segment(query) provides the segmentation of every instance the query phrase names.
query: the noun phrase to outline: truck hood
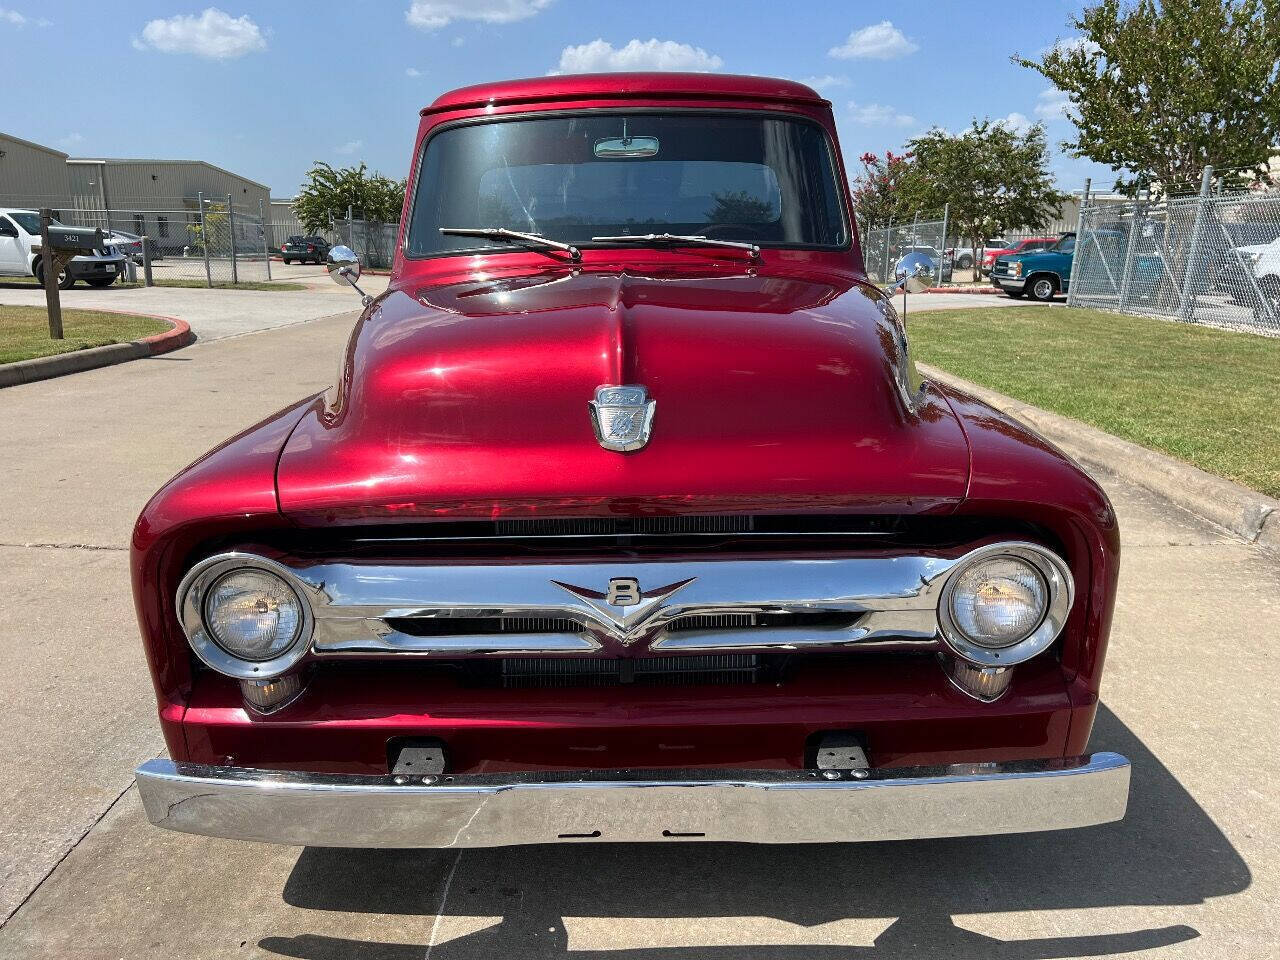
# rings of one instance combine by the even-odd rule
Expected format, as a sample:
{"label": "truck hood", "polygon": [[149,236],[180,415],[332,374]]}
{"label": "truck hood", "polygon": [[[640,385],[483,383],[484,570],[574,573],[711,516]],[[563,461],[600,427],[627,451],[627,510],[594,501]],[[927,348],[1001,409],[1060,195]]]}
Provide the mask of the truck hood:
{"label": "truck hood", "polygon": [[[969,473],[965,434],[944,398],[927,386],[913,405],[899,386],[901,332],[886,295],[853,277],[798,276],[746,268],[647,271],[551,266],[544,270],[420,287],[402,280],[365,313],[352,335],[338,389],[304,416],[281,452],[277,492],[284,513],[321,520],[665,511],[686,512],[835,509],[874,512],[941,510],[963,498]],[[656,405],[651,438],[645,448],[624,454],[603,449],[597,441],[588,408],[598,385],[643,384]]]}

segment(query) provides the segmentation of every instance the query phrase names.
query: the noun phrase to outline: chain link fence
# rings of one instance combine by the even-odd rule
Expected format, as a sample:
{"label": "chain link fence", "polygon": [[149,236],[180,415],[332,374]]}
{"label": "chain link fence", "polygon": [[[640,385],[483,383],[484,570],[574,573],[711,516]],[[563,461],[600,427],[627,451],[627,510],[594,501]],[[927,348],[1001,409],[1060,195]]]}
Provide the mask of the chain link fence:
{"label": "chain link fence", "polygon": [[[975,252],[970,238],[958,237],[952,231],[955,225],[945,218],[933,220],[916,220],[860,231],[866,272],[871,280],[883,286],[891,285],[901,278],[907,269],[914,271],[918,265],[924,265],[926,278],[934,285],[957,285],[980,281],[984,247],[979,246]],[[1044,231],[1007,232],[1003,238],[1012,244],[1025,237],[1053,236],[1052,232]]]}
{"label": "chain link fence", "polygon": [[1280,192],[1215,195],[1210,191],[1211,173],[1207,171],[1200,195],[1161,200],[1091,205],[1081,212],[1068,298],[1068,304],[1144,314],[1280,337]]}
{"label": "chain link fence", "polygon": [[929,282],[937,284],[953,281],[952,261],[944,252],[955,245],[954,238],[948,243],[946,220],[918,220],[869,229],[861,232],[865,271],[872,281],[882,286],[893,285],[907,269],[914,272],[917,265],[924,265]]}
{"label": "chain link fence", "polygon": [[230,196],[212,197],[198,195],[194,198],[159,199],[144,206],[100,208],[61,198],[6,198],[4,206],[36,210],[49,206],[58,221],[73,226],[100,228],[133,262],[141,280],[142,247],[140,238],[145,238],[155,282],[171,281],[219,286],[271,280],[265,209],[234,204]]}
{"label": "chain link fence", "polygon": [[391,267],[399,224],[366,221],[352,217],[331,219],[326,229],[307,231],[290,208],[236,205],[231,197],[198,195],[191,198],[161,198],[136,207],[126,206],[105,208],[90,206],[65,196],[45,197],[0,196],[0,206],[37,210],[48,207],[62,224],[100,229],[120,244],[123,252],[134,255],[141,280],[141,246],[134,238],[145,237],[155,280],[220,286],[288,279],[279,268],[272,277],[272,261],[280,262],[282,246],[293,236],[320,236],[331,245],[342,244],[354,249],[365,267],[384,269]]}
{"label": "chain link fence", "polygon": [[307,230],[292,211],[276,209],[273,213],[267,231],[273,256],[278,256],[281,246],[292,236],[319,236],[332,245],[342,244],[354,250],[365,268],[388,269],[391,265],[398,233],[398,224],[367,221],[350,216],[343,218],[330,218],[328,225],[319,231]]}

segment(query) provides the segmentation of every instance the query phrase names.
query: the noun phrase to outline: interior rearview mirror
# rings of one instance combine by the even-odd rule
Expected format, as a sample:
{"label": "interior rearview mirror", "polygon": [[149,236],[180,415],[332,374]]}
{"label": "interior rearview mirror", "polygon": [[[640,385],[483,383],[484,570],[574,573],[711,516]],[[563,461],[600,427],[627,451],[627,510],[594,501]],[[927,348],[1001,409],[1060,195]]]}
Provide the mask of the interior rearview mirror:
{"label": "interior rearview mirror", "polygon": [[618,138],[609,138],[596,141],[594,145],[594,153],[596,157],[604,159],[641,158],[656,156],[659,151],[659,142],[657,138],[644,136],[625,136]]}

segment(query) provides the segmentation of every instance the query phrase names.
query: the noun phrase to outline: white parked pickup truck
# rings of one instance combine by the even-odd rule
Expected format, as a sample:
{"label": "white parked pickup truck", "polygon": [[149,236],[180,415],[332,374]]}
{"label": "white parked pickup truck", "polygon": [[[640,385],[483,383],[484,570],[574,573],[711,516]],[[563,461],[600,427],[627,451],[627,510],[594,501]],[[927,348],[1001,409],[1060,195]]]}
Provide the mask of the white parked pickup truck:
{"label": "white parked pickup truck", "polygon": [[[27,209],[0,208],[0,276],[33,276],[43,284],[43,269],[40,254],[32,250],[40,244],[39,212]],[[58,278],[59,288],[68,289],[81,279],[93,287],[107,287],[123,272],[125,257],[115,246],[108,245],[105,251],[73,258]]]}

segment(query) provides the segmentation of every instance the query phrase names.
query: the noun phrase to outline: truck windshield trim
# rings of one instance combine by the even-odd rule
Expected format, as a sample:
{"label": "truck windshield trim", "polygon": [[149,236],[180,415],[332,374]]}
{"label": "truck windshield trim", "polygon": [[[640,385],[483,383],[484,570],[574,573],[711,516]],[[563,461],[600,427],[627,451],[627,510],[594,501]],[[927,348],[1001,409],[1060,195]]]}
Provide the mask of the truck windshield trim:
{"label": "truck windshield trim", "polygon": [[[475,254],[521,252],[507,244],[477,243],[439,235],[439,225],[464,216],[543,235],[586,249],[620,247],[624,244],[591,240],[594,235],[664,233],[705,234],[774,249],[846,251],[852,248],[846,197],[831,136],[818,121],[784,110],[714,110],[665,107],[528,112],[497,117],[463,118],[432,129],[424,140],[415,163],[402,254],[412,260]],[[627,135],[657,141],[658,153],[629,158],[600,156],[594,147],[603,134],[621,134],[625,125]],[[716,153],[718,138],[705,135],[710,118],[727,121],[725,132],[735,134],[738,144],[756,142],[760,154]],[[457,131],[483,129],[486,139],[465,141],[456,138]],[[459,189],[429,190],[432,182],[459,183]],[[511,124],[531,125],[518,131]]]}

